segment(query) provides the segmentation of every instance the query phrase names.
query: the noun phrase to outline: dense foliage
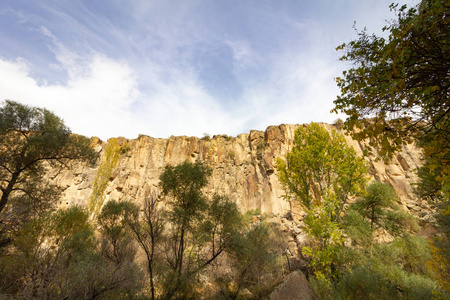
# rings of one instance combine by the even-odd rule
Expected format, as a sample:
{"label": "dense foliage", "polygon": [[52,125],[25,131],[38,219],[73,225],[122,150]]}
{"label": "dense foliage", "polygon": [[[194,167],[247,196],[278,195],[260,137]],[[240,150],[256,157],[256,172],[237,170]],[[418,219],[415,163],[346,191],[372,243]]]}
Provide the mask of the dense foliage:
{"label": "dense foliage", "polygon": [[367,180],[367,167],[365,161],[356,155],[355,150],[347,144],[343,136],[335,131],[329,132],[317,123],[312,123],[305,127],[299,127],[295,133],[293,149],[286,155],[286,161],[279,158],[277,164],[280,181],[285,189],[288,200],[292,202],[299,202],[306,213],[304,220],[305,224],[304,230],[316,241],[311,246],[303,248],[302,252],[311,258],[311,265],[317,277],[331,277],[336,261],[337,251],[343,241],[339,223],[344,209],[350,197],[360,195],[363,191],[364,185]]}
{"label": "dense foliage", "polygon": [[[351,244],[340,248],[337,257],[337,274],[331,282],[319,278],[314,281],[320,292],[328,292],[323,298],[366,299],[431,299],[442,292],[438,285],[433,279],[433,271],[426,265],[431,258],[427,240],[412,233],[420,228],[413,217],[397,205],[397,197],[393,189],[389,185],[376,181],[368,186],[366,194],[350,205],[343,219],[341,227]],[[381,235],[389,237],[389,240],[379,240]]]}
{"label": "dense foliage", "polygon": [[[329,209],[331,219],[335,220],[339,218],[340,213],[350,197],[360,193],[367,179],[367,168],[363,159],[357,156],[355,150],[347,144],[343,136],[335,131],[329,133],[317,123],[312,123],[308,126],[298,128],[295,133],[293,149],[287,154],[285,161],[279,158],[276,162],[280,181],[285,189],[287,200],[292,201],[299,201],[305,209],[309,210],[316,206],[317,202],[323,201]],[[312,202],[315,197],[316,203]]]}
{"label": "dense foliage", "polygon": [[442,255],[450,252],[450,238],[448,226],[450,215],[450,143],[450,103],[449,98],[450,76],[450,45],[448,16],[450,11],[450,3],[444,0],[423,0],[414,7],[391,5],[391,9],[396,13],[397,19],[390,22],[382,30],[390,34],[386,38],[368,34],[365,30],[358,33],[358,39],[341,45],[336,49],[345,51],[340,60],[351,62],[354,66],[343,73],[343,77],[336,80],[342,94],[335,100],[334,112],[344,112],[349,116],[344,125],[357,140],[368,142],[368,153],[376,147],[382,158],[389,159],[406,144],[415,142],[422,147],[424,165],[418,169],[419,182],[415,185],[418,197],[434,202],[440,212],[439,235],[432,240],[434,265],[439,274],[438,279],[448,292],[449,272],[450,274],[448,255]]}
{"label": "dense foliage", "polygon": [[60,187],[52,183],[43,176],[46,166],[51,166],[56,170],[75,160],[93,163],[97,158],[97,153],[91,148],[89,139],[81,136],[72,135],[61,119],[46,109],[28,106],[12,101],[5,101],[0,108],[0,242],[0,248],[9,244],[15,231],[19,229],[22,223],[39,216],[39,214],[53,208],[59,198],[61,191]]}
{"label": "dense foliage", "polygon": [[[136,294],[140,287],[139,277],[140,271],[134,261],[135,252],[131,247],[119,258],[110,255],[103,247],[99,247],[99,243],[92,225],[88,220],[88,214],[79,207],[73,207],[66,210],[60,210],[43,214],[36,218],[26,222],[14,233],[11,245],[2,252],[0,258],[0,291],[3,297],[7,297],[23,299],[62,299],[126,298]],[[104,223],[100,228],[103,238],[111,241],[111,233]]]}
{"label": "dense foliage", "polygon": [[416,141],[424,148],[425,167],[419,173],[420,178],[419,189],[421,194],[448,199],[450,195],[450,103],[449,99],[450,77],[450,45],[448,16],[450,9],[449,1],[441,0],[423,0],[416,7],[410,8],[406,6],[391,5],[391,9],[397,13],[397,18],[382,29],[390,34],[387,38],[367,34],[365,30],[358,33],[358,39],[341,45],[336,49],[346,51],[340,60],[352,62],[354,66],[343,73],[343,77],[336,79],[342,94],[335,100],[334,112],[343,112],[349,116],[345,123],[345,128],[350,131],[355,138],[361,141],[369,140],[368,151],[376,147],[380,155],[386,159],[391,158],[403,145]]}
{"label": "dense foliage", "polygon": [[[7,298],[40,299],[133,299],[137,298],[164,299],[190,299],[202,297],[232,299],[240,297],[244,288],[249,294],[246,298],[260,298],[267,294],[282,274],[282,265],[278,258],[285,247],[272,225],[263,221],[259,214],[251,213],[244,215],[238,210],[236,205],[223,196],[214,195],[211,199],[204,195],[202,189],[207,183],[211,170],[203,164],[186,162],[176,166],[167,166],[161,176],[161,196],[147,191],[142,207],[131,202],[111,200],[105,203],[98,213],[78,207],[57,210],[47,209],[18,224],[9,234],[11,240],[0,249],[0,296]],[[214,288],[206,288],[207,284],[216,284]]]}
{"label": "dense foliage", "polygon": [[39,194],[45,189],[55,190],[43,181],[42,176],[44,169],[44,163],[48,163],[54,166],[67,164],[70,160],[82,160],[94,162],[97,157],[95,152],[89,145],[89,140],[84,137],[70,134],[70,130],[66,127],[61,119],[46,109],[26,106],[12,101],[5,101],[0,110],[0,189],[2,193],[0,204],[0,213],[4,211],[11,198],[20,198],[19,202],[25,201],[30,202],[30,207],[37,207],[47,200]]}
{"label": "dense foliage", "polygon": [[349,115],[345,125],[347,129],[359,128],[354,133],[355,137],[361,140],[369,138],[374,142],[371,146],[378,145],[382,155],[390,156],[404,144],[430,133],[440,142],[439,149],[447,153],[449,149],[450,120],[449,116],[450,106],[449,95],[450,79],[449,75],[450,55],[448,14],[450,7],[447,0],[423,0],[417,7],[409,9],[405,6],[390,5],[397,14],[398,19],[391,22],[382,29],[390,33],[387,38],[367,34],[365,30],[358,33],[359,39],[341,45],[337,48],[346,51],[341,60],[353,62],[353,68],[345,71],[342,78],[336,78],[342,94],[335,101],[335,112],[341,111]]}
{"label": "dense foliage", "polygon": [[[280,180],[283,184],[290,200],[299,202],[306,212],[303,229],[310,237],[309,243],[302,246],[302,254],[308,261],[313,274],[310,280],[320,298],[329,299],[431,299],[438,296],[444,296],[443,285],[438,283],[434,278],[444,276],[427,264],[433,262],[428,241],[414,234],[419,228],[415,219],[398,205],[398,199],[393,188],[376,180],[366,187],[366,167],[364,161],[356,156],[355,151],[348,146],[342,136],[335,132],[329,133],[317,124],[312,124],[306,127],[300,127],[296,133],[293,147],[286,157],[286,161],[279,159],[278,167]],[[353,198],[352,202],[347,201],[349,196]],[[349,191],[345,195],[342,191]]]}
{"label": "dense foliage", "polygon": [[[268,279],[273,277],[268,276],[281,268],[276,263],[276,250],[272,245],[275,239],[270,237],[271,227],[262,223],[252,224],[240,212],[235,204],[223,196],[215,195],[210,199],[204,195],[202,190],[207,184],[212,170],[200,162],[194,163],[186,162],[176,166],[166,166],[160,177],[160,185],[165,204],[163,208],[154,194],[145,201],[143,213],[139,223],[135,215],[130,225],[136,239],[146,254],[152,299],[159,296],[163,299],[197,298],[202,287],[198,280],[199,276],[209,272],[211,278],[219,280],[219,288],[210,291],[215,297],[236,298],[243,288],[253,289],[256,296]],[[217,276],[218,270],[226,262],[234,267],[231,273]],[[266,266],[271,266],[270,271]]]}

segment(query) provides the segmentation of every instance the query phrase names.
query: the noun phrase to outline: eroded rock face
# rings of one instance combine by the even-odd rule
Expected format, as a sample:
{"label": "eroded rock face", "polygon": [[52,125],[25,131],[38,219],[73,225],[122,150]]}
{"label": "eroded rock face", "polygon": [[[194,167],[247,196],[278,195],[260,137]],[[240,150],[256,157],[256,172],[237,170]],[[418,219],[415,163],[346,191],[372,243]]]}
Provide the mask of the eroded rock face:
{"label": "eroded rock face", "polygon": [[295,271],[290,274],[284,279],[282,283],[275,287],[273,292],[269,295],[269,300],[314,300],[318,298],[305,276],[301,271]]}
{"label": "eroded rock face", "polygon": [[[215,192],[227,195],[243,210],[259,209],[263,212],[284,215],[289,209],[289,204],[282,196],[284,192],[277,178],[276,157],[284,157],[293,145],[294,132],[300,125],[284,125],[270,126],[264,132],[253,130],[248,134],[242,134],[235,137],[215,136],[211,139],[181,136],[167,139],[158,139],[144,136],[128,141],[122,137],[115,140],[123,148],[118,161],[108,179],[107,187],[104,191],[104,200],[130,200],[134,202],[140,202],[148,191],[157,190],[160,175],[164,167],[168,164],[176,165],[185,161],[202,161],[213,168],[213,173],[205,192],[211,194]],[[403,204],[412,210],[420,211],[426,204],[417,200],[410,185],[417,180],[414,170],[420,165],[420,151],[413,145],[409,145],[387,166],[381,161],[377,161],[375,156],[365,158],[370,164],[370,171],[373,178],[391,184],[395,189]],[[69,169],[49,172],[49,177],[66,189],[60,205],[86,205],[92,192],[93,185],[100,162],[93,168],[76,163]],[[363,145],[346,136],[347,143],[354,147],[360,156],[363,152]],[[107,143],[97,140],[93,141],[103,157]],[[335,129],[334,125],[322,124],[329,131]]]}

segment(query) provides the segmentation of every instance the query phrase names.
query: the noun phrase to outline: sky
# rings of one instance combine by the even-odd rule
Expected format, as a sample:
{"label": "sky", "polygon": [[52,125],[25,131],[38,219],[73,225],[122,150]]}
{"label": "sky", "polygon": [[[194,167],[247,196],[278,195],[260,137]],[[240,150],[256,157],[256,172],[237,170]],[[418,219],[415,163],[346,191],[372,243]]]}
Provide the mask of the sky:
{"label": "sky", "polygon": [[[135,139],[140,133],[159,138],[182,135],[202,137],[205,133],[235,135],[255,129],[262,130],[271,125],[319,122],[331,122],[343,116],[329,113],[339,92],[334,79],[352,65],[338,60],[343,53],[335,50],[338,45],[358,37],[353,25],[361,31],[365,26],[369,33],[383,34],[381,28],[396,15],[389,8],[390,0],[279,0],[275,1],[255,0],[157,0],[54,0],[0,0],[0,100],[13,100],[32,106],[45,107],[61,117],[74,133],[106,139],[119,136]],[[412,0],[406,0],[400,4],[412,5]]]}

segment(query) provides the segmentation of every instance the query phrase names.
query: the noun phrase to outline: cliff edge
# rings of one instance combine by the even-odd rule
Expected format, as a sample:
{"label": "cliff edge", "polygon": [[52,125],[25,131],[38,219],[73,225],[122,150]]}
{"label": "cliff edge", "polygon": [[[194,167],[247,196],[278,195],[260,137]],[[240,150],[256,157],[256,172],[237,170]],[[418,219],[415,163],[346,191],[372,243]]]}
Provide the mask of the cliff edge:
{"label": "cliff edge", "polygon": [[[50,170],[49,175],[52,180],[63,187],[64,191],[60,206],[80,205],[85,206],[96,197],[103,203],[111,199],[139,202],[152,191],[156,191],[162,169],[168,164],[176,165],[187,160],[192,162],[201,161],[213,168],[213,173],[205,192],[228,195],[242,210],[259,209],[263,212],[276,215],[285,214],[289,209],[289,203],[283,198],[284,192],[277,178],[276,157],[284,157],[293,145],[294,132],[300,125],[289,125],[283,124],[278,126],[270,126],[264,131],[251,130],[249,134],[241,134],[236,137],[221,135],[201,138],[181,136],[162,139],[142,135],[135,139],[116,138],[104,142],[96,138],[91,139],[100,155],[97,165],[92,168],[81,164],[73,164],[70,168],[62,170]],[[369,172],[373,179],[388,183],[394,187],[403,205],[422,218],[427,218],[428,203],[417,199],[410,184],[418,181],[414,170],[421,165],[420,150],[414,145],[407,145],[389,164],[385,164],[374,155],[365,158],[369,164]],[[362,156],[364,145],[345,135],[346,141]],[[336,130],[335,125],[320,124],[329,131]],[[115,158],[111,156],[111,151],[117,152]],[[110,150],[113,144],[116,150]]]}

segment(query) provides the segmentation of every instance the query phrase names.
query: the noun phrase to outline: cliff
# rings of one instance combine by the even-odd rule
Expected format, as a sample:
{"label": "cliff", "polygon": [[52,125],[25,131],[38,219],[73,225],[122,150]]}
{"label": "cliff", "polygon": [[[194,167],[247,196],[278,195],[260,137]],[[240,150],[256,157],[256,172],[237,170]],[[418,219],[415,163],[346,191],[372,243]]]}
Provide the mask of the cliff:
{"label": "cliff", "polygon": [[[277,178],[276,157],[283,157],[292,148],[295,129],[302,125],[284,125],[270,126],[264,131],[251,130],[249,134],[241,134],[236,137],[231,137],[218,135],[211,138],[207,137],[202,138],[181,136],[177,137],[173,136],[168,139],[159,139],[141,135],[138,139],[128,140],[124,138],[111,139],[106,143],[96,138],[91,139],[100,154],[100,159],[94,168],[79,164],[74,164],[69,169],[54,170],[49,173],[50,178],[65,189],[60,206],[75,205],[85,206],[96,201],[99,205],[111,199],[139,202],[151,191],[156,191],[162,169],[167,164],[175,165],[184,161],[202,161],[213,167],[213,173],[206,192],[211,193],[215,192],[227,195],[243,210],[258,209],[269,214],[282,215],[289,209],[289,203],[282,198],[284,192]],[[402,203],[419,217],[426,219],[428,204],[417,199],[410,184],[417,181],[414,171],[420,164],[420,150],[413,145],[408,145],[387,165],[372,156],[365,158],[369,163],[372,178],[391,184],[395,189]],[[355,141],[350,136],[345,136],[348,143],[362,156],[364,145]],[[329,131],[335,129],[335,125],[321,124]]]}

